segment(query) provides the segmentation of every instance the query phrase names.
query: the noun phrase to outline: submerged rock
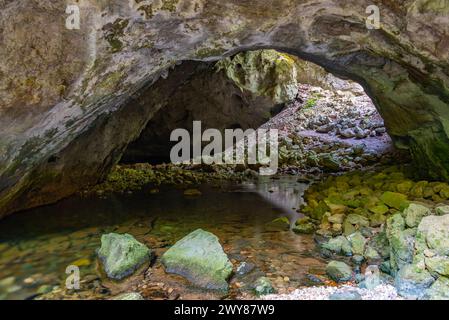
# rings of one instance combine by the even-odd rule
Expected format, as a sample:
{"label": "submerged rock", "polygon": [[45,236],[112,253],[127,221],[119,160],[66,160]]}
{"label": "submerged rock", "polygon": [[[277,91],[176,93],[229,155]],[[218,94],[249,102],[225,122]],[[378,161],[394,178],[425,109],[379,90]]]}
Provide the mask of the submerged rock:
{"label": "submerged rock", "polygon": [[236,274],[241,276],[245,275],[249,273],[253,270],[254,270],[255,266],[253,263],[249,262],[243,262],[237,267],[236,272]]}
{"label": "submerged rock", "polygon": [[332,261],[327,265],[326,270],[326,272],[329,277],[333,280],[337,282],[343,282],[351,280],[353,274],[351,268],[346,263],[337,261]]}
{"label": "submerged rock", "polygon": [[127,293],[121,294],[111,299],[114,300],[144,300],[144,299],[140,293],[134,292],[130,292],[132,293]]}
{"label": "submerged rock", "polygon": [[266,295],[275,293],[276,291],[272,285],[271,281],[266,277],[261,277],[256,280],[254,287],[255,294],[258,296]]}
{"label": "submerged rock", "polygon": [[200,190],[196,189],[188,189],[184,191],[184,195],[187,196],[194,197],[201,196],[202,194]]}
{"label": "submerged rock", "polygon": [[128,234],[119,235],[121,234],[110,233],[102,236],[101,241],[101,247],[98,252],[98,255],[104,267],[104,269],[109,278],[116,280],[120,280],[132,274],[141,266],[150,259],[151,251],[143,244],[139,242],[132,236]]}
{"label": "submerged rock", "polygon": [[232,265],[220,244],[218,238],[213,234],[202,229],[198,229],[180,240],[163,254],[161,261],[168,273],[174,273],[182,276],[186,278],[195,285],[208,289],[223,290],[228,290],[228,285],[227,280],[232,272]]}

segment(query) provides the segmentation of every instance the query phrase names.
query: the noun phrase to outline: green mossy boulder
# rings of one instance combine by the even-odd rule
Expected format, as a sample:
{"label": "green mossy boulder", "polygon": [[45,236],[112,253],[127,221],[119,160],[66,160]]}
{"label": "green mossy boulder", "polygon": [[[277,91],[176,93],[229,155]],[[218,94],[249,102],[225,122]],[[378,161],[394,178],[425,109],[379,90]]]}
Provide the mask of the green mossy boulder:
{"label": "green mossy boulder", "polygon": [[150,249],[143,244],[137,241],[132,235],[126,234],[122,234],[109,233],[111,234],[106,234],[101,237],[101,247],[98,252],[98,256],[102,263],[105,271],[108,277],[115,280],[120,280],[134,273],[140,266],[149,261],[151,254]]}
{"label": "green mossy boulder", "polygon": [[364,227],[369,227],[370,224],[368,218],[358,214],[349,214],[346,218],[343,225],[345,235],[349,235],[360,229]]}
{"label": "green mossy boulder", "polygon": [[352,255],[352,251],[351,244],[347,238],[343,236],[337,236],[339,237],[332,238],[326,243],[322,245],[323,248],[328,250],[336,254],[342,254],[346,256],[348,256]]}
{"label": "green mossy boulder", "polygon": [[349,240],[351,244],[352,252],[355,255],[359,255],[363,256],[364,253],[367,240],[363,236],[360,232],[356,232],[348,236],[348,240]]}
{"label": "green mossy boulder", "polygon": [[403,211],[403,216],[405,216],[405,222],[408,228],[414,228],[418,226],[422,219],[426,216],[431,214],[431,213],[430,209],[424,206],[419,204],[412,203]]}
{"label": "green mossy boulder", "polygon": [[425,294],[427,289],[433,284],[435,280],[428,271],[417,266],[412,264],[409,264],[402,267],[398,273],[395,278],[395,286],[399,294],[407,298],[414,299],[418,298],[422,298]]}
{"label": "green mossy boulder", "polygon": [[353,274],[350,266],[343,262],[337,261],[332,261],[327,265],[326,270],[326,272],[329,277],[336,282],[345,282],[351,280]]}
{"label": "green mossy boulder", "polygon": [[449,276],[449,257],[445,256],[436,256],[432,257],[426,257],[425,260],[425,264],[427,269],[434,275],[436,275]]}
{"label": "green mossy boulder", "polygon": [[449,256],[449,215],[439,216],[432,215],[423,218],[418,226],[416,239],[417,241],[417,251],[422,252],[427,248],[431,249],[437,254],[441,256]]}
{"label": "green mossy boulder", "polygon": [[221,290],[228,290],[228,285],[227,280],[232,272],[232,265],[219,242],[218,238],[213,234],[204,230],[198,229],[180,240],[163,254],[161,261],[165,268],[166,272],[181,275],[197,286],[208,289]]}
{"label": "green mossy boulder", "polygon": [[431,288],[427,289],[423,298],[423,299],[430,300],[449,300],[449,278],[445,277],[440,277],[429,287]]}
{"label": "green mossy boulder", "polygon": [[403,194],[394,192],[386,191],[388,192],[383,193],[381,197],[381,201],[386,205],[391,208],[395,209],[400,210],[404,208],[408,205],[407,197],[408,196]]}

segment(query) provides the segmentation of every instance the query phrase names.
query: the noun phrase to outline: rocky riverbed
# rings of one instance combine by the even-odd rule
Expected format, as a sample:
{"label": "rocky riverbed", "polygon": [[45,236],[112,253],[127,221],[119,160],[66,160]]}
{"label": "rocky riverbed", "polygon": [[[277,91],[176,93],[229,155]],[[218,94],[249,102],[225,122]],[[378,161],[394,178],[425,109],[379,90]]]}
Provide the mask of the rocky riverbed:
{"label": "rocky riverbed", "polygon": [[[175,188],[161,183],[157,189],[151,184],[121,192],[106,191],[83,194],[74,199],[9,218],[2,226],[2,260],[1,287],[3,298],[68,299],[289,299],[298,300],[319,299],[344,300],[447,299],[447,250],[448,184],[415,180],[407,176],[408,166],[380,168],[326,177],[308,187],[294,178],[266,179],[255,184],[247,177],[245,182],[230,182],[229,187],[195,184]],[[65,286],[67,265],[77,265],[81,271],[81,290],[67,290]],[[17,223],[22,222],[22,237],[9,237]],[[41,215],[53,221],[42,228]],[[121,259],[119,254],[126,254],[127,259]],[[304,192],[304,202],[298,201]]]}

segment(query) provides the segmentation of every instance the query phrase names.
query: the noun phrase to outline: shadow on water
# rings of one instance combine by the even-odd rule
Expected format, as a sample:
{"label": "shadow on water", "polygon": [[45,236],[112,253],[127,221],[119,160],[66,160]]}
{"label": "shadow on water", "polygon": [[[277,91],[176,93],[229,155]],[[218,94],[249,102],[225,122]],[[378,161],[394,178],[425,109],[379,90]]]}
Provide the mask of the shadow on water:
{"label": "shadow on water", "polygon": [[286,216],[293,222],[300,216],[296,211],[302,203],[302,194],[307,186],[296,182],[295,178],[283,178],[279,180],[264,178],[257,182],[223,186],[218,188],[206,185],[200,186],[202,197],[184,197],[182,188],[162,188],[158,194],[150,194],[149,190],[128,194],[116,194],[101,198],[75,196],[51,205],[13,215],[0,222],[0,298],[26,298],[34,294],[43,285],[58,285],[66,278],[65,269],[70,264],[81,265],[82,275],[95,274],[96,249],[100,246],[101,235],[108,232],[129,233],[160,254],[179,239],[199,228],[212,232],[218,236],[225,250],[237,264],[242,261],[251,261],[264,273],[289,280],[285,287],[302,284],[307,267],[321,266],[322,262],[311,255],[314,245],[310,236],[299,236],[290,231],[288,226],[271,222],[276,218]]}

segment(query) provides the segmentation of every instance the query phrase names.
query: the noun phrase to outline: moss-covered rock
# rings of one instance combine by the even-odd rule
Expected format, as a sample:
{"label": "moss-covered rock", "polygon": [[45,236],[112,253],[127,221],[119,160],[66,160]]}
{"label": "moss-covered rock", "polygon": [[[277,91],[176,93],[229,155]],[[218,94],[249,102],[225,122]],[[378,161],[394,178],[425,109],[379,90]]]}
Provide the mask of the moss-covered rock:
{"label": "moss-covered rock", "polygon": [[228,288],[227,280],[232,272],[232,265],[220,244],[216,236],[209,232],[198,229],[180,240],[164,253],[161,259],[162,263],[165,267],[166,272],[178,274],[186,278],[194,284],[202,288],[226,291]]}
{"label": "moss-covered rock", "polygon": [[425,294],[426,290],[435,282],[435,279],[431,276],[429,272],[412,264],[409,264],[402,267],[398,273],[395,278],[395,286],[399,294],[407,298],[422,298]]}
{"label": "moss-covered rock", "polygon": [[327,265],[326,270],[326,272],[329,277],[336,282],[343,282],[351,280],[353,275],[351,268],[346,263],[338,261],[332,261]]}
{"label": "moss-covered rock", "polygon": [[261,277],[256,280],[256,281],[254,285],[254,290],[255,294],[259,297],[265,295],[274,294],[276,291],[273,286],[270,280],[266,277]]}
{"label": "moss-covered rock", "polygon": [[109,233],[111,234],[106,234],[101,237],[101,246],[98,252],[98,255],[103,265],[105,271],[109,278],[116,280],[120,280],[134,273],[140,266],[149,261],[151,253],[150,249],[143,244],[139,242],[132,236],[128,234],[119,235],[121,234]]}
{"label": "moss-covered rock", "polygon": [[392,208],[399,210],[402,209],[407,206],[408,202],[407,201],[407,195],[402,194],[393,192],[386,191],[388,192],[383,193],[381,197],[382,202],[389,207]]}

